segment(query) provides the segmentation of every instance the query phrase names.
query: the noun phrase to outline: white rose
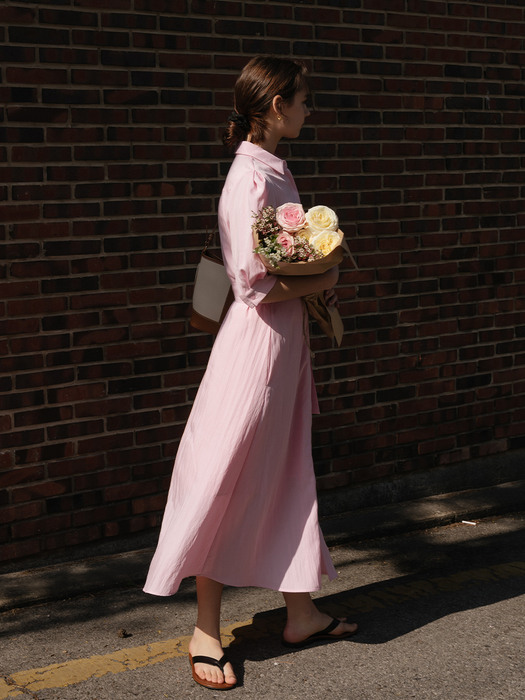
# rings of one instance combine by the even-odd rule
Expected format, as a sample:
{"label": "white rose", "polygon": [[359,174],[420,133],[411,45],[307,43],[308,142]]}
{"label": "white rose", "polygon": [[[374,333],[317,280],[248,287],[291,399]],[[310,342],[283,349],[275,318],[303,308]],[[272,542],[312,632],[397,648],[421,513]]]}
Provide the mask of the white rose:
{"label": "white rose", "polygon": [[306,215],[306,221],[311,232],[313,236],[316,232],[327,231],[337,231],[339,224],[337,214],[331,209],[323,205],[319,205],[309,209]]}
{"label": "white rose", "polygon": [[325,256],[332,252],[336,247],[340,245],[343,239],[343,233],[339,230],[335,231],[329,230],[325,230],[314,234],[309,240],[309,243],[324,256]]}

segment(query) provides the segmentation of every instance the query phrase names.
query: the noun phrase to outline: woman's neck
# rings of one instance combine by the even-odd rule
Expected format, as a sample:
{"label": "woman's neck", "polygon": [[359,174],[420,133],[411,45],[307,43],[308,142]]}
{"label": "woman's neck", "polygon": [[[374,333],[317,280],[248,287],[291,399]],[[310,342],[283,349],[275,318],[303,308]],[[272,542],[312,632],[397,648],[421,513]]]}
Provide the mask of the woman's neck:
{"label": "woman's neck", "polygon": [[251,139],[251,134],[248,134],[247,139],[250,142],[262,148],[273,155],[274,155],[281,137],[274,135],[272,139],[272,134],[268,134],[263,141],[255,142]]}

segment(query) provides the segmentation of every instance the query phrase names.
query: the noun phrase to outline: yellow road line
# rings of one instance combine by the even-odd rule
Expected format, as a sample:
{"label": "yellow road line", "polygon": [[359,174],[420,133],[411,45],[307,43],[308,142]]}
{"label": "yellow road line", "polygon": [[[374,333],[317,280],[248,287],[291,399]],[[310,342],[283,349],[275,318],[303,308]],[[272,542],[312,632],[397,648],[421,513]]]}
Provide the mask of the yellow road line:
{"label": "yellow road line", "polygon": [[[124,649],[104,655],[95,655],[88,658],[82,658],[35,669],[13,673],[8,680],[0,679],[0,700],[22,695],[25,691],[36,692],[43,689],[62,688],[92,679],[99,678],[107,674],[115,674],[140,668],[187,655],[190,636],[182,636],[177,638],[128,649]],[[234,639],[232,629],[241,626],[250,626],[254,620],[250,619],[243,622],[237,622],[221,630],[222,643],[225,647]]]}
{"label": "yellow road line", "polygon": [[[17,672],[6,678],[0,678],[0,700],[6,699],[45,689],[62,688],[104,676],[137,669],[187,655],[190,635],[153,643],[138,647],[120,650],[104,655],[96,655],[30,670]],[[457,572],[448,576],[409,581],[402,584],[372,586],[366,593],[349,594],[345,600],[331,605],[330,612],[334,615],[344,615],[358,613],[365,614],[375,609],[401,604],[406,601],[463,589],[469,586],[525,576],[525,562],[518,561]],[[234,623],[220,630],[223,646],[227,646],[235,640],[259,639],[278,632],[282,628],[283,612],[273,611],[258,618]]]}

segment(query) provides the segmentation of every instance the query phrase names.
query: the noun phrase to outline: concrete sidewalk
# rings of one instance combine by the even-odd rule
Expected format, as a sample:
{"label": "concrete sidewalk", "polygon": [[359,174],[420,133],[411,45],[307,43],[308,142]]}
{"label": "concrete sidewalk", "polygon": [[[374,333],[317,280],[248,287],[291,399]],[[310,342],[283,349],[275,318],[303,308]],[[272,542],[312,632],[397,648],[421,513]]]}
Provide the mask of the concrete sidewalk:
{"label": "concrete sidewalk", "polygon": [[[524,513],[519,513],[455,523],[331,547],[338,577],[315,595],[318,606],[335,616],[348,616],[360,624],[360,633],[349,640],[301,650],[289,650],[279,644],[285,616],[281,594],[268,590],[225,588],[222,633],[240,682],[227,696],[253,700],[389,700],[393,698],[425,700],[519,700],[525,696],[525,678],[523,671],[525,580]],[[123,553],[77,563],[57,564],[46,571],[12,572],[10,600],[17,600],[16,584],[24,583],[26,599],[30,593],[53,596],[52,602],[13,608],[0,615],[1,656],[0,700],[29,697],[35,700],[155,700],[165,698],[180,700],[220,697],[193,683],[186,654],[195,619],[194,580],[185,580],[178,594],[168,599],[145,595],[141,590],[144,572],[134,566],[147,567],[151,550]],[[113,588],[101,590],[104,581]]]}
{"label": "concrete sidewalk", "polygon": [[[108,589],[140,585],[144,581],[156,541],[156,532],[131,540],[98,545],[74,552],[75,558],[71,560],[55,555],[56,562],[44,566],[39,562],[24,562],[0,569],[0,611],[65,598],[84,595]],[[322,528],[329,545],[373,539],[379,537],[427,529],[452,523],[522,510],[525,505],[525,480],[475,490],[435,496],[342,514],[322,520]]]}

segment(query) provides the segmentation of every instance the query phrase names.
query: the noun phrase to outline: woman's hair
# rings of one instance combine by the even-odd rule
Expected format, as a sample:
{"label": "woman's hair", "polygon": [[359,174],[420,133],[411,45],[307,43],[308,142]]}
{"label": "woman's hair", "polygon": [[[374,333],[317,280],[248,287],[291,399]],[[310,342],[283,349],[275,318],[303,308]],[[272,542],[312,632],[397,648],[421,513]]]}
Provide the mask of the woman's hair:
{"label": "woman's hair", "polygon": [[234,111],[230,116],[228,126],[223,138],[224,144],[233,150],[251,133],[256,144],[262,142],[266,134],[266,115],[271,107],[274,96],[280,95],[284,103],[290,103],[298,91],[307,87],[307,68],[301,61],[271,56],[256,56],[244,68],[235,85],[234,92]]}

